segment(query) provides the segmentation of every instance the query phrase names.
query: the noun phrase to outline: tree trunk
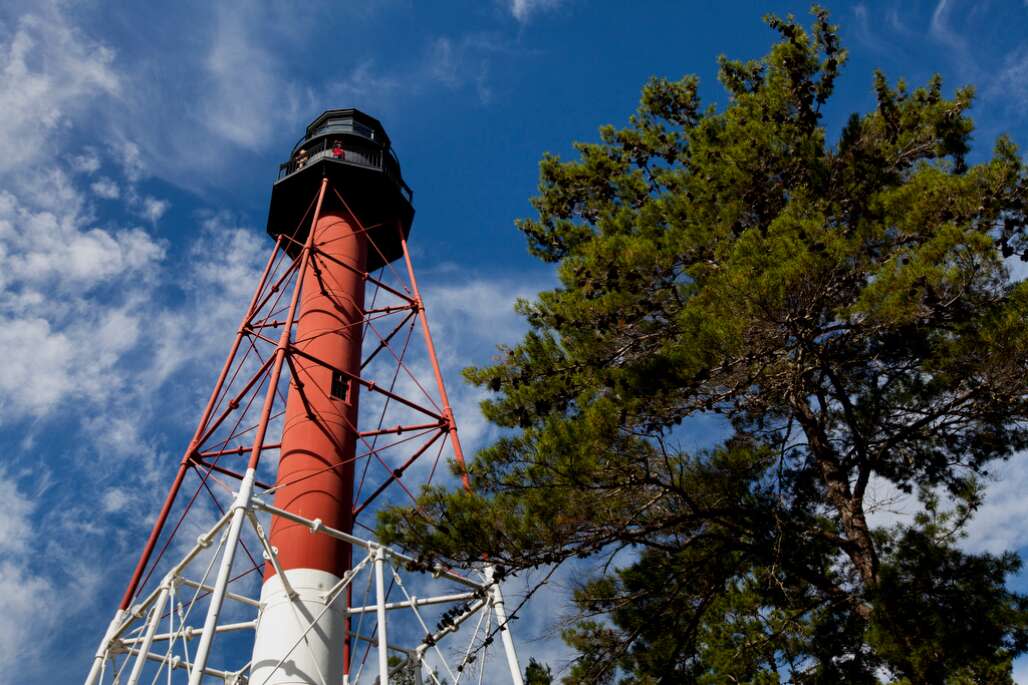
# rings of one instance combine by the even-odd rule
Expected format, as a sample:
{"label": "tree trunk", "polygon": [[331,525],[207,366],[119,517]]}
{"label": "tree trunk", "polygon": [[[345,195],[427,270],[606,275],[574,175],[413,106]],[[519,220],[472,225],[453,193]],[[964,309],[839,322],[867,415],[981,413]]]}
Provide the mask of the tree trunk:
{"label": "tree trunk", "polygon": [[828,440],[822,426],[807,403],[798,397],[792,403],[827,491],[828,498],[840,516],[840,521],[848,544],[844,545],[844,551],[851,560],[865,586],[870,588],[877,585],[878,575],[878,558],[864,512],[862,497],[853,495],[848,478],[834,449]]}

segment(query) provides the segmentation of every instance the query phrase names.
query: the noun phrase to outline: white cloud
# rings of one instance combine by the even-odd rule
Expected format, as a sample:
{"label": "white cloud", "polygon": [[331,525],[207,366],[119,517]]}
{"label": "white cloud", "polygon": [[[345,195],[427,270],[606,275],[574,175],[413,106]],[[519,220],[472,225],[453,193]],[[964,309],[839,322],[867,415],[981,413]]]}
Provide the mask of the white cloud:
{"label": "white cloud", "polygon": [[426,78],[416,80],[438,84],[450,90],[460,90],[466,88],[473,90],[481,104],[490,104],[494,98],[494,87],[491,75],[494,61],[500,56],[508,57],[517,54],[525,54],[523,49],[512,47],[502,36],[488,33],[472,33],[455,39],[445,36],[437,37],[430,43],[424,65]]}
{"label": "white cloud", "polygon": [[[856,37],[863,46],[875,52],[889,54],[895,53],[898,48],[897,42],[881,35],[881,23],[871,16],[871,12],[865,3],[858,3],[852,6],[852,11],[854,19],[853,28]],[[890,18],[889,25],[894,25]]]}
{"label": "white cloud", "polygon": [[[959,546],[968,552],[999,554],[1008,551],[1017,551],[1028,547],[1028,529],[1018,523],[1028,519],[1028,501],[1023,496],[1028,487],[1028,453],[1018,453],[1006,461],[998,462],[990,469],[990,474],[985,483],[985,492],[983,504],[971,519],[966,528],[966,536],[959,541]],[[887,480],[874,477],[868,488],[867,512],[871,527],[889,527],[899,524],[909,525],[917,514],[923,511],[923,507],[914,495],[901,492]]]}
{"label": "white cloud", "polygon": [[[154,388],[172,380],[185,387],[194,379],[197,386],[191,391],[205,392],[216,376],[218,365],[222,362],[255,288],[266,259],[270,256],[272,244],[265,234],[238,225],[226,216],[212,215],[202,221],[200,234],[190,245],[187,268],[179,275],[178,284],[184,289],[176,305],[153,311],[149,320],[148,365],[144,374]],[[195,412],[189,407],[191,421]]]}
{"label": "white cloud", "polygon": [[949,48],[960,53],[965,53],[967,46],[965,38],[951,28],[950,23],[950,17],[952,6],[950,0],[939,0],[932,14],[929,30],[932,37]]}
{"label": "white cloud", "polygon": [[73,155],[70,159],[71,165],[74,170],[81,173],[90,174],[95,173],[101,166],[101,162],[95,150],[88,146],[80,155]]}
{"label": "white cloud", "polygon": [[1023,46],[1005,55],[1002,66],[994,74],[984,95],[1014,113],[1020,114],[1028,104],[1028,47]]}
{"label": "white cloud", "polygon": [[[15,483],[0,473],[0,497],[4,503],[0,516],[0,592],[4,608],[0,615],[0,663],[9,667],[19,659],[30,659],[40,651],[45,644],[46,631],[55,621],[59,611],[55,589],[49,580],[32,572],[28,560],[33,558],[28,549],[38,540],[30,519],[34,507],[29,499],[19,491]],[[15,682],[4,675],[0,675],[0,682]]]}
{"label": "white cloud", "polygon": [[987,486],[983,505],[975,515],[967,529],[968,535],[962,546],[972,552],[987,552],[996,554],[1028,547],[1028,529],[1022,523],[1028,519],[1028,499],[1023,494],[1028,491],[1028,453],[1020,453],[994,467]]}
{"label": "white cloud", "polygon": [[106,199],[118,199],[120,196],[120,187],[116,182],[109,178],[103,177],[92,183],[90,187],[95,194],[100,197]]}
{"label": "white cloud", "polygon": [[125,140],[121,140],[111,145],[111,151],[122,170],[127,180],[131,183],[136,183],[147,175],[147,168],[138,144]]}
{"label": "white cloud", "polygon": [[456,87],[461,80],[457,72],[458,67],[454,53],[454,48],[451,40],[446,37],[438,37],[432,42],[430,50],[429,70],[433,78],[450,87]]}
{"label": "white cloud", "polygon": [[[532,297],[550,282],[544,274],[541,278],[514,277],[476,278],[461,282],[451,274],[445,281],[427,277],[422,284],[426,310],[451,404],[458,426],[465,457],[469,460],[495,436],[495,429],[482,415],[478,404],[488,396],[488,391],[466,383],[461,376],[462,369],[472,365],[489,363],[497,344],[515,344],[525,332],[526,323],[512,308],[516,299]],[[415,372],[419,379],[429,380],[433,376],[426,357],[415,365]],[[406,390],[411,397],[416,397],[416,389],[412,387]]]}
{"label": "white cloud", "polygon": [[508,9],[511,14],[518,22],[525,23],[534,15],[555,9],[563,3],[563,0],[505,0]]}
{"label": "white cloud", "polygon": [[48,579],[33,574],[23,566],[11,560],[0,559],[0,596],[4,596],[4,610],[0,615],[0,664],[4,664],[8,672],[0,676],[0,683],[16,683],[14,679],[8,680],[9,670],[15,664],[25,660],[31,661],[48,646],[47,632],[55,623],[60,612],[58,601],[59,596],[53,585]]}
{"label": "white cloud", "polygon": [[31,538],[32,530],[29,518],[33,508],[31,501],[20,492],[14,482],[6,478],[4,474],[0,471],[0,501],[5,502],[0,514],[0,555],[18,555],[24,553]]}
{"label": "white cloud", "polygon": [[26,414],[38,414],[47,412],[63,398],[71,398],[77,385],[74,381],[74,346],[67,336],[54,331],[45,319],[24,319],[0,320],[0,345],[14,352],[0,378],[0,392],[5,398],[0,406],[8,418],[16,418]]}
{"label": "white cloud", "polygon": [[905,34],[909,34],[909,30],[900,14],[900,7],[889,7],[886,13],[886,19],[887,23],[892,30],[898,33]]}
{"label": "white cloud", "polygon": [[1023,260],[1017,256],[1012,256],[1005,259],[1004,263],[1009,273],[1010,281],[1015,282],[1028,279],[1028,261]]}
{"label": "white cloud", "polygon": [[143,197],[141,213],[152,224],[156,224],[163,216],[170,206],[168,201],[156,198],[151,196]]}
{"label": "white cloud", "polygon": [[0,173],[24,167],[44,158],[57,156],[62,148],[54,135],[72,118],[93,105],[97,94],[116,95],[119,90],[119,81],[112,68],[114,51],[83,36],[55,10],[42,6],[39,13],[26,15],[17,21],[16,28],[0,45],[0,109],[4,123],[0,130]]}
{"label": "white cloud", "polygon": [[133,309],[135,303],[129,303],[122,309],[100,309],[95,313],[70,317],[59,323],[26,314],[18,318],[0,316],[0,343],[9,350],[0,380],[4,423],[27,417],[43,417],[67,403],[87,401],[95,404],[106,402],[132,384],[131,379],[123,364],[124,356],[134,349],[140,336],[140,321]]}
{"label": "white cloud", "polygon": [[281,74],[279,63],[265,41],[254,39],[262,31],[257,22],[262,13],[243,3],[219,3],[215,23],[215,34],[210,42],[204,65],[208,85],[202,94],[200,105],[203,120],[214,133],[243,148],[260,149],[272,138],[276,126],[291,120],[295,108],[296,88]]}
{"label": "white cloud", "polygon": [[[69,201],[63,206],[57,201],[52,208],[36,208],[25,202],[23,197],[0,191],[0,241],[4,242],[6,253],[0,256],[0,286],[65,290],[72,286],[78,292],[84,292],[110,280],[144,274],[154,263],[163,257],[164,248],[141,229],[112,230],[90,227],[88,222],[89,216],[82,206],[82,197],[72,189],[67,188]],[[58,173],[52,177],[57,187],[64,182]]]}
{"label": "white cloud", "polygon": [[0,51],[6,58],[0,80],[4,125],[0,132],[0,174],[5,180],[0,202],[0,339],[9,347],[0,378],[4,422],[46,415],[66,400],[101,399],[124,383],[116,365],[138,337],[138,314],[133,311],[133,299],[152,287],[154,267],[164,258],[164,246],[140,229],[96,226],[91,201],[93,195],[111,199],[121,196],[121,187],[111,178],[102,178],[81,190],[69,172],[94,174],[102,165],[94,147],[81,148],[77,154],[62,155],[76,122],[96,112],[103,102],[119,97],[121,80],[113,68],[114,51],[85,36],[67,21],[58,4],[43,4],[14,23],[14,31],[0,38]]}
{"label": "white cloud", "polygon": [[890,480],[873,475],[866,490],[865,509],[869,525],[873,528],[887,528],[899,524],[910,524],[913,518],[922,508],[915,495],[903,493]]}
{"label": "white cloud", "polygon": [[27,417],[44,417],[62,404],[76,400],[102,401],[129,383],[121,362],[137,345],[143,313],[139,307],[153,286],[155,269],[164,257],[165,247],[141,229],[106,229],[91,226],[84,199],[58,170],[49,176],[52,206],[37,206],[48,198],[0,191],[0,342],[8,352],[0,375],[0,393],[4,424]]}
{"label": "white cloud", "polygon": [[115,487],[110,489],[104,493],[101,501],[103,508],[106,513],[113,513],[118,512],[126,508],[133,498],[125,489]]}

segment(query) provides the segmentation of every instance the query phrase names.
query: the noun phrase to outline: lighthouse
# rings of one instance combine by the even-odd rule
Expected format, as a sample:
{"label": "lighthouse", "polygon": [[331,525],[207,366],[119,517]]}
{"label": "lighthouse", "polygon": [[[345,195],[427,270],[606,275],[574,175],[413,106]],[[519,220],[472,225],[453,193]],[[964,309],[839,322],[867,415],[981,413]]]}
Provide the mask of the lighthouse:
{"label": "lighthouse", "polygon": [[417,550],[392,549],[374,539],[373,512],[384,503],[414,503],[415,493],[448,469],[438,467],[445,452],[462,476],[450,485],[470,488],[457,429],[407,243],[414,215],[412,192],[402,177],[399,160],[380,121],[356,109],[332,109],[314,119],[280,165],[272,189],[266,229],[274,244],[254,291],[114,615],[97,648],[85,682],[135,685],[146,682],[284,685],[348,685],[454,681],[477,668],[477,679],[523,685],[502,588],[503,573],[485,561],[460,570],[418,558]]}
{"label": "lighthouse", "polygon": [[[413,215],[410,191],[402,179],[399,164],[381,123],[356,109],[328,110],[312,122],[281,169],[282,176],[273,186],[267,230],[274,237],[301,223],[311,197],[317,196],[316,219],[308,232],[288,237],[294,250],[306,243],[310,257],[303,273],[294,344],[296,372],[286,402],[274,505],[351,534],[360,384],[353,381],[360,376],[366,276],[385,265],[401,258]],[[339,682],[348,668],[349,643],[346,633],[346,604],[326,605],[323,597],[350,570],[350,545],[328,536],[311,536],[308,527],[276,516],[271,523],[270,540],[278,555],[278,567],[267,563],[261,601],[265,607],[256,632],[252,678],[270,685],[315,682],[318,670],[331,682]],[[264,679],[263,672],[274,667],[299,636],[292,614],[298,606],[312,615],[321,614],[317,630],[309,634],[310,649],[299,652],[290,667]]]}

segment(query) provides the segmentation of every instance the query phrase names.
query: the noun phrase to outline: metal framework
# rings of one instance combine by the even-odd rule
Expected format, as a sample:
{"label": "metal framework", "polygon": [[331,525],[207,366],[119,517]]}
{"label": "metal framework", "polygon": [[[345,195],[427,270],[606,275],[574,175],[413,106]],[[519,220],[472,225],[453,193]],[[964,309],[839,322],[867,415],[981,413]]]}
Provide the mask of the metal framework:
{"label": "metal framework", "polygon": [[[522,681],[496,570],[485,563],[465,574],[438,566],[430,568],[415,557],[372,540],[369,520],[381,506],[415,501],[416,490],[441,478],[440,463],[447,451],[463,471],[463,453],[407,245],[398,225],[403,265],[386,263],[377,273],[359,273],[367,288],[361,321],[364,343],[359,375],[334,367],[304,350],[296,332],[304,273],[315,273],[324,295],[333,289],[321,280],[327,265],[343,266],[313,236],[327,196],[345,208],[355,231],[365,232],[374,251],[373,230],[352,213],[344,195],[325,178],[296,229],[279,235],[117,611],[95,654],[86,683],[281,683],[281,673],[317,661],[305,658],[324,612],[344,612],[347,636],[341,645],[345,683],[441,683]],[[328,433],[311,399],[340,390],[314,381],[308,370],[314,366],[332,369],[333,382],[362,390],[359,425],[348,426],[357,435],[352,531],[339,530],[269,502],[276,490],[295,482],[274,484],[274,460],[263,458],[281,448],[272,436],[280,432],[287,391],[298,392],[310,420]],[[314,596],[291,588],[267,533],[272,517],[308,528],[311,536],[328,536],[351,546],[352,564],[342,580]],[[250,663],[253,633],[274,612],[276,622],[290,616],[300,637],[279,663]],[[260,600],[261,569],[266,562],[278,572],[289,606],[272,608]],[[321,673],[303,672],[288,682],[330,684]],[[502,650],[490,649],[499,634]]]}

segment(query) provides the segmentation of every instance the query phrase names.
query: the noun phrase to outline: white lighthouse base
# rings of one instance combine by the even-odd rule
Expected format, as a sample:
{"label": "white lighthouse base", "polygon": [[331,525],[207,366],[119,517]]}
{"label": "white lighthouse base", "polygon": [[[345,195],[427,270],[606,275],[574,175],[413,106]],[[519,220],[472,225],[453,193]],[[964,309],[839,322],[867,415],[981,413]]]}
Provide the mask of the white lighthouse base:
{"label": "white lighthouse base", "polygon": [[341,579],[328,572],[310,569],[292,569],[284,572],[293,593],[292,599],[278,574],[264,583],[260,597],[262,609],[258,617],[251,666],[250,682],[271,685],[319,685],[323,683],[341,683],[344,675],[343,652],[341,648],[345,639],[345,593],[340,593],[333,599],[328,595]]}

